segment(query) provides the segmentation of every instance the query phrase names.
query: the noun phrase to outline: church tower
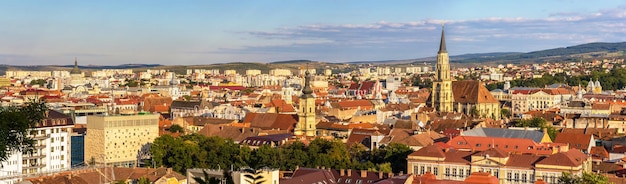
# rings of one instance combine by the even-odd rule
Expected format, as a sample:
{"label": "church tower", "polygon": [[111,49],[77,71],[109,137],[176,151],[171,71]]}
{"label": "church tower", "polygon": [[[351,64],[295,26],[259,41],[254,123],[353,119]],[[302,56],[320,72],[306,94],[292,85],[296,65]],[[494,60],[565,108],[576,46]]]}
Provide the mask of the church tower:
{"label": "church tower", "polygon": [[316,135],[315,112],[315,99],[313,95],[313,91],[310,84],[310,79],[311,77],[309,71],[305,71],[305,82],[304,86],[302,90],[302,94],[300,97],[299,108],[298,117],[299,115],[299,120],[296,126],[294,131],[294,135],[299,136],[303,135],[311,137]]}
{"label": "church tower", "polygon": [[437,59],[435,75],[435,80],[433,81],[432,92],[431,104],[433,108],[437,111],[442,112],[453,112],[453,103],[452,80],[450,77],[450,73],[449,56],[446,47],[444,29],[442,24],[442,31],[441,36],[440,47],[437,55]]}
{"label": "church tower", "polygon": [[71,79],[70,81],[70,85],[74,87],[80,86],[85,84],[84,76],[78,67],[77,60],[77,58],[75,58],[74,68],[70,71],[70,75]]}

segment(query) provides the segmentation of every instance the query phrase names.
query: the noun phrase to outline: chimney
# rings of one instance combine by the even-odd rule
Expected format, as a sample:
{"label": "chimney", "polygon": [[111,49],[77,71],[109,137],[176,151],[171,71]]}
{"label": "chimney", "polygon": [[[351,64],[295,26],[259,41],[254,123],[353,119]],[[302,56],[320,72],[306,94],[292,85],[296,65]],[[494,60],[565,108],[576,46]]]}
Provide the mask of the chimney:
{"label": "chimney", "polygon": [[362,178],[366,178],[367,176],[367,170],[361,170],[361,176]]}
{"label": "chimney", "polygon": [[324,170],[326,169],[325,166],[322,166],[321,169]]}
{"label": "chimney", "polygon": [[400,171],[398,176],[399,176],[403,175],[403,171]]}
{"label": "chimney", "polygon": [[172,168],[167,168],[166,170],[167,174],[171,174],[172,172]]}
{"label": "chimney", "polygon": [[243,128],[240,129],[242,134],[243,133],[245,132],[245,128],[241,127]]}
{"label": "chimney", "polygon": [[344,169],[340,169],[340,176],[344,176],[345,174],[345,170]]}
{"label": "chimney", "polygon": [[390,178],[394,176],[394,174],[395,173],[391,172],[389,173],[388,174],[389,179]]}
{"label": "chimney", "polygon": [[378,174],[379,179],[383,179],[383,172],[379,171]]}
{"label": "chimney", "polygon": [[347,176],[350,177],[351,177],[351,169],[348,169],[347,172]]}

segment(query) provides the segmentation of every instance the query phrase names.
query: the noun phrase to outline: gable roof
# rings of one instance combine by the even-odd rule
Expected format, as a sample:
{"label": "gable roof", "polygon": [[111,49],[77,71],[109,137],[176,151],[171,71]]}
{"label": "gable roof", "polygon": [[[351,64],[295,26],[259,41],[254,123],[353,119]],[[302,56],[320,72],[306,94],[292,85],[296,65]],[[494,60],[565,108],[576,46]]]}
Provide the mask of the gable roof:
{"label": "gable roof", "polygon": [[573,148],[583,150],[588,150],[590,145],[593,138],[594,137],[590,134],[570,133],[561,133],[557,134],[554,142],[557,143],[568,143],[571,150]]}
{"label": "gable roof", "polygon": [[280,183],[283,184],[290,184],[313,183],[333,183],[337,180],[334,176],[331,171],[323,169],[303,168],[297,168],[294,172],[291,178],[284,178],[280,179]]}
{"label": "gable roof", "polygon": [[429,157],[442,158],[446,158],[446,155],[442,148],[436,145],[431,145],[424,147],[410,154],[409,153],[409,157],[416,156]]}
{"label": "gable roof", "polygon": [[293,114],[288,114],[266,113],[247,113],[244,119],[243,123],[250,123],[250,127],[254,128],[269,129],[292,130],[298,121],[298,116]]}
{"label": "gable roof", "polygon": [[465,136],[458,136],[451,139],[447,144],[456,149],[470,150],[479,151],[486,150],[493,147],[502,149],[507,152],[520,153],[526,153],[542,155],[549,155],[556,151],[560,150],[560,146],[565,146],[565,144],[554,143],[546,144],[540,144],[533,141],[529,139],[513,138],[485,137]]}
{"label": "gable roof", "polygon": [[538,162],[537,163],[537,164],[546,165],[550,165],[569,166],[573,167],[580,166],[587,158],[587,156],[579,150],[575,149],[573,149],[567,152],[560,152],[550,156]]}
{"label": "gable roof", "polygon": [[486,88],[483,84],[478,81],[472,80],[465,80],[461,81],[452,81],[452,90],[455,103],[499,103],[499,101],[492,96],[492,95]]}
{"label": "gable roof", "polygon": [[489,137],[514,138],[530,139],[538,143],[542,142],[543,136],[544,138],[544,133],[538,130],[524,130],[514,129],[492,128],[484,128],[478,127],[473,129],[461,132],[461,134],[466,136]]}

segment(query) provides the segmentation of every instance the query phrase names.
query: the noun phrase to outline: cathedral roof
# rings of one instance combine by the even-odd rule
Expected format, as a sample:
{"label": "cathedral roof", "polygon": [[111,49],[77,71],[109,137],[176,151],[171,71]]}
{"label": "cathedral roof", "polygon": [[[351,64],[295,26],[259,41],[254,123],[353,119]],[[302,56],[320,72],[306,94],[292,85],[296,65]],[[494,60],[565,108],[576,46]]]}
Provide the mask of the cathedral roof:
{"label": "cathedral roof", "polygon": [[70,72],[70,74],[81,74],[80,68],[79,70],[77,63],[77,60],[75,60],[74,67]]}
{"label": "cathedral roof", "polygon": [[453,81],[452,86],[452,90],[455,103],[499,103],[499,101],[493,97],[493,96],[484,85],[478,81],[472,80],[465,80],[461,81]]}

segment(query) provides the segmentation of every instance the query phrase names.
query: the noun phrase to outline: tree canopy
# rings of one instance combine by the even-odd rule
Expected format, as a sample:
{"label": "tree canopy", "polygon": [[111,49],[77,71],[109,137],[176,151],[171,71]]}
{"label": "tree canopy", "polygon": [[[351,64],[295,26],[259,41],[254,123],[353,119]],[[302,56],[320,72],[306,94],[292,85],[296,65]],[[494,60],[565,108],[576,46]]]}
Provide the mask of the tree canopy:
{"label": "tree canopy", "polygon": [[293,170],[297,167],[322,167],[337,169],[354,169],[380,171],[406,172],[406,156],[414,151],[407,146],[400,144],[392,144],[370,151],[365,149],[363,145],[357,144],[353,145],[349,148],[339,140],[316,139],[310,142],[308,146],[301,142],[295,142],[278,147],[272,147],[264,145],[252,150],[248,146],[236,144],[231,140],[218,137],[206,137],[196,134],[192,134],[176,138],[166,135],[157,138],[151,146],[151,150],[156,166],[166,166],[183,173],[189,168],[209,168],[213,169],[226,168],[240,168],[244,167],[259,168],[275,168],[283,170]]}
{"label": "tree canopy", "polygon": [[48,109],[43,101],[31,101],[22,106],[9,106],[4,108],[0,108],[0,135],[4,135],[0,142],[0,162],[6,161],[11,154],[15,152],[25,152],[30,151],[33,147],[34,142],[29,135],[33,128],[46,117],[45,115]]}

